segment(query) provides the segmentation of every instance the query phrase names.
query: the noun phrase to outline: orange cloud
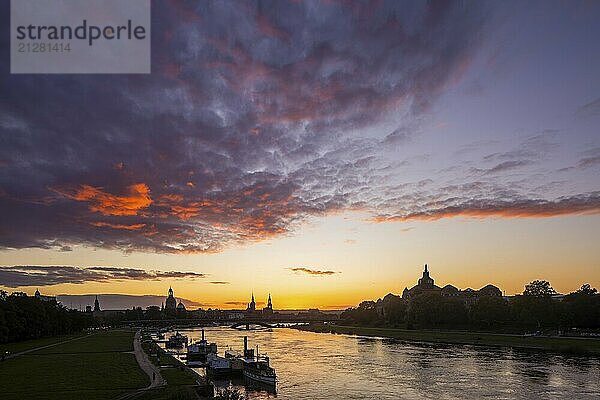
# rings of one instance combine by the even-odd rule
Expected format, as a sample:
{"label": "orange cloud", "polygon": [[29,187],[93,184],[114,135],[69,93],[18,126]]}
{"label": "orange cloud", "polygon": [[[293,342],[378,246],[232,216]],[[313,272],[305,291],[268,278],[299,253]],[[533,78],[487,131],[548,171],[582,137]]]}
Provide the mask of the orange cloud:
{"label": "orange cloud", "polygon": [[106,222],[100,222],[102,221],[98,222],[91,222],[90,224],[97,227],[107,227],[115,229],[134,230],[139,230],[145,227],[147,225],[143,223],[137,224],[129,224],[131,225],[123,224],[114,224]]}
{"label": "orange cloud", "polygon": [[528,200],[509,202],[503,202],[496,204],[474,203],[447,207],[402,215],[378,216],[374,218],[374,222],[385,222],[419,220],[431,221],[446,218],[458,217],[459,216],[484,218],[489,217],[514,218],[543,218],[570,215],[585,215],[600,214],[600,203],[597,197],[591,196],[583,197],[564,198],[556,201],[534,200]]}
{"label": "orange cloud", "polygon": [[149,207],[153,203],[149,193],[150,191],[147,185],[143,183],[137,183],[127,187],[127,193],[124,195],[117,195],[105,192],[101,188],[97,188],[89,185],[83,185],[74,194],[58,191],[63,195],[74,200],[90,202],[89,209],[94,212],[98,212],[104,215],[115,215],[120,216],[137,215],[139,210]]}
{"label": "orange cloud", "polygon": [[298,267],[294,268],[288,268],[292,271],[298,273],[302,273],[314,276],[332,275],[337,273],[338,272],[328,270],[324,271],[320,270],[315,270],[303,267]]}

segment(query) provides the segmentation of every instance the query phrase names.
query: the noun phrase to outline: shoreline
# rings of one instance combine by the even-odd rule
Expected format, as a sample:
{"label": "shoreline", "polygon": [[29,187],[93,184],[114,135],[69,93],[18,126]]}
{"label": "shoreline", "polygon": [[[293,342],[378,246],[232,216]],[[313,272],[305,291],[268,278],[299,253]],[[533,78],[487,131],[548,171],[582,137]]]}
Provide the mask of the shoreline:
{"label": "shoreline", "polygon": [[304,325],[293,328],[316,333],[325,333],[387,338],[415,342],[487,346],[506,347],[585,355],[600,355],[600,339],[588,338],[562,337],[527,337],[520,335],[501,334],[484,332],[473,332],[433,330],[411,330],[395,328],[384,328],[334,325]]}

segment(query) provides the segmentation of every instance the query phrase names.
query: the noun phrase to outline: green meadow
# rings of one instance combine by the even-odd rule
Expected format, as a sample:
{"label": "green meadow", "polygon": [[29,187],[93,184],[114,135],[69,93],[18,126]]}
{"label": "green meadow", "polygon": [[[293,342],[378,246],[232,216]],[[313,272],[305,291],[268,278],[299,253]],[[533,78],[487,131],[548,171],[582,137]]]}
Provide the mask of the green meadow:
{"label": "green meadow", "polygon": [[[149,382],[147,375],[140,369],[132,352],[134,331],[114,330],[91,334],[83,338],[25,354],[0,363],[0,391],[4,400],[20,399],[71,400],[81,399],[92,400],[111,399],[147,386]],[[44,341],[39,341],[40,346],[51,344]]]}

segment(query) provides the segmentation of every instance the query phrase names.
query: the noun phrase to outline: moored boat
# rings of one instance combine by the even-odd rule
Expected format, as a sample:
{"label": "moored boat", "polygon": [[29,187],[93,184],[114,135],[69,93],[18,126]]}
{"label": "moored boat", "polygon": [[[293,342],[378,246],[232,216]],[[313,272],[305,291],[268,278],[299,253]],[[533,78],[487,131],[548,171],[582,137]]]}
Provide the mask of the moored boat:
{"label": "moored boat", "polygon": [[264,357],[257,356],[252,359],[244,359],[243,376],[254,381],[262,383],[269,385],[275,386],[277,379],[275,371],[272,367],[269,366],[269,357]]}
{"label": "moored boat", "polygon": [[214,375],[230,373],[231,371],[231,360],[227,358],[219,356],[213,353],[211,353],[206,356],[206,360],[207,372]]}
{"label": "moored boat", "polygon": [[188,341],[188,337],[184,335],[183,335],[177,331],[175,335],[170,336],[168,340],[165,345],[168,348],[182,348],[187,345]]}
{"label": "moored boat", "polygon": [[241,359],[242,363],[242,372],[244,377],[253,381],[269,385],[275,386],[277,379],[275,369],[269,365],[269,357],[265,355],[260,356],[258,352],[258,347],[255,355],[253,349],[247,349],[247,337],[244,337],[244,354]]}
{"label": "moored boat", "polygon": [[207,355],[212,354],[217,354],[217,347],[216,343],[210,343],[205,339],[204,330],[202,328],[202,335],[201,340],[187,346],[187,358],[186,358],[188,362],[193,361],[198,361],[207,362]]}

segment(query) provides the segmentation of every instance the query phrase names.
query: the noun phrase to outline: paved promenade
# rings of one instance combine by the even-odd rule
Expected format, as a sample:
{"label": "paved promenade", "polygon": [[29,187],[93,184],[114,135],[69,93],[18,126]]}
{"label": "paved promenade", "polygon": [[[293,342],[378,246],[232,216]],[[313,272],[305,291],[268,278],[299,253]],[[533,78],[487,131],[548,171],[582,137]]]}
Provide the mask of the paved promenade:
{"label": "paved promenade", "polygon": [[151,383],[146,389],[150,389],[166,385],[165,381],[161,375],[158,367],[155,366],[149,359],[146,353],[143,351],[140,340],[140,331],[137,331],[134,338],[134,353],[137,361],[139,365],[145,373],[149,376]]}

